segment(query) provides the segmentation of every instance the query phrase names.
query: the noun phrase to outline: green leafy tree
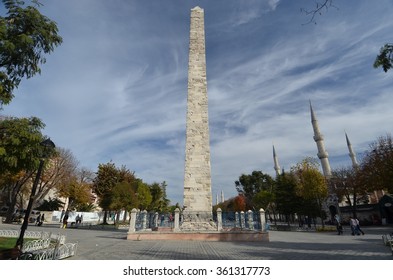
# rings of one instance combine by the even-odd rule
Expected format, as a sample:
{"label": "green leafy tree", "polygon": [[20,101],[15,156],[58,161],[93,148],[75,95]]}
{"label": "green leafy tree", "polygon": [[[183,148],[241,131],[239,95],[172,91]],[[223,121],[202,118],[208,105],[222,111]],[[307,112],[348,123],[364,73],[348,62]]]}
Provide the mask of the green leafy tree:
{"label": "green leafy tree", "polygon": [[276,210],[280,213],[285,216],[289,224],[290,219],[290,215],[301,212],[302,199],[296,192],[297,181],[295,176],[292,172],[290,173],[283,172],[282,174],[277,176],[276,180],[275,197],[275,202]]}
{"label": "green leafy tree", "polygon": [[[97,173],[95,178],[93,182],[93,189],[99,198],[99,203],[100,207],[104,210],[104,215],[103,222],[105,225],[107,218],[107,211],[112,210],[111,206],[113,198],[113,190],[117,184],[122,182],[126,182],[132,185],[135,192],[138,188],[140,179],[138,179],[134,176],[134,172],[129,171],[124,165],[120,168],[116,167],[114,163],[110,162],[105,164],[99,164]],[[152,201],[150,199],[149,203]]]}
{"label": "green leafy tree", "polygon": [[7,118],[2,117],[0,121],[0,188],[3,195],[3,199],[9,207],[9,211],[6,215],[6,223],[12,222],[13,209],[24,205],[17,205],[18,199],[27,191],[26,186],[30,181],[32,177],[36,172],[43,152],[43,148],[40,144],[44,138],[41,131],[44,126],[43,122],[39,119],[35,117],[27,118],[15,118],[11,117]]}
{"label": "green leafy tree", "polygon": [[377,68],[382,67],[385,73],[386,72],[393,67],[393,44],[386,44],[380,49],[380,52],[377,56],[374,62],[374,68]]}
{"label": "green leafy tree", "polygon": [[[133,186],[129,183],[125,181],[124,181],[115,185],[114,189],[112,191],[112,196],[111,209],[116,210],[114,211],[120,212],[120,210],[124,210],[127,212],[131,212],[132,209],[136,207],[138,202],[137,199]],[[119,218],[120,214],[116,216]],[[126,217],[126,215],[124,215],[124,220]]]}
{"label": "green leafy tree", "polygon": [[265,190],[263,190],[254,195],[254,196],[252,199],[252,204],[256,210],[263,208],[265,211],[274,207],[273,205],[275,200],[275,196],[274,192],[272,192]]}
{"label": "green leafy tree", "polygon": [[167,199],[166,190],[166,183],[165,181],[160,184],[158,183],[154,183],[150,185],[149,186],[150,192],[152,197],[152,201],[150,205],[148,206],[148,210],[151,210],[160,212],[164,212],[168,211],[169,199]]}
{"label": "green leafy tree", "polygon": [[94,192],[96,193],[99,198],[99,206],[104,210],[104,214],[103,223],[106,224],[107,222],[107,211],[110,210],[110,206],[112,197],[112,190],[116,185],[116,184],[120,182],[119,173],[114,163],[110,162],[105,164],[99,164],[95,179],[93,185]]}
{"label": "green leafy tree", "polygon": [[314,217],[318,216],[322,218],[322,222],[325,217],[323,213],[322,206],[328,195],[327,181],[323,175],[319,170],[319,165],[316,159],[312,158],[306,158],[301,162],[296,165],[296,166],[292,168],[292,171],[295,175],[297,179],[296,191],[298,195],[304,199],[303,203],[307,208],[310,217]]}
{"label": "green leafy tree", "polygon": [[40,144],[44,138],[41,131],[45,125],[41,120],[35,117],[27,118],[3,117],[0,121],[0,174],[4,174],[8,172],[12,174],[15,174],[21,171],[27,171],[36,170],[39,164],[40,156],[43,150]]}
{"label": "green leafy tree", "polygon": [[40,13],[37,8],[39,5],[38,1],[31,1],[36,5],[24,7],[24,1],[14,0],[4,0],[2,1],[7,12],[5,17],[0,17],[0,105],[10,103],[14,96],[13,92],[19,85],[23,78],[30,78],[41,72],[39,65],[45,63],[45,59],[44,55],[53,51],[55,47],[62,43],[62,39],[58,34],[58,29],[56,23]]}
{"label": "green leafy tree", "polygon": [[151,204],[152,200],[152,196],[148,185],[142,182],[142,180],[138,181],[137,196],[139,207],[142,211],[143,210],[147,209],[150,204]]}
{"label": "green leafy tree", "polygon": [[247,199],[251,201],[256,194],[261,191],[267,191],[272,192],[274,186],[274,182],[273,178],[269,175],[265,174],[261,171],[253,171],[252,174],[247,175],[243,174],[240,176],[238,181],[235,181],[236,188],[238,192],[244,194]]}

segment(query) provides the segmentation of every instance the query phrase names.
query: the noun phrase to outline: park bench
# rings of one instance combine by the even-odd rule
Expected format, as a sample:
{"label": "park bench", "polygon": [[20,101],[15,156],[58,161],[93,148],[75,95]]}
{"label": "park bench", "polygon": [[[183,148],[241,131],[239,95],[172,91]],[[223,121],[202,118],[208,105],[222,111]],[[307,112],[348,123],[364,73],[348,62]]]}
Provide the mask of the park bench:
{"label": "park bench", "polygon": [[392,253],[393,256],[393,240],[390,240],[389,242]]}
{"label": "park bench", "polygon": [[382,238],[384,245],[389,246],[390,246],[392,253],[393,256],[393,232],[392,234],[388,234],[382,235]]}
{"label": "park bench", "polygon": [[[49,232],[43,232],[25,231],[25,237],[29,237],[35,240],[27,241],[25,242],[21,250],[14,248],[6,250],[2,250],[0,253],[0,259],[9,259],[32,260],[38,260],[61,259],[67,258],[75,255],[77,250],[78,243],[65,243],[66,235],[57,234],[53,234]],[[5,237],[19,237],[19,231],[15,230],[0,230],[0,236]]]}

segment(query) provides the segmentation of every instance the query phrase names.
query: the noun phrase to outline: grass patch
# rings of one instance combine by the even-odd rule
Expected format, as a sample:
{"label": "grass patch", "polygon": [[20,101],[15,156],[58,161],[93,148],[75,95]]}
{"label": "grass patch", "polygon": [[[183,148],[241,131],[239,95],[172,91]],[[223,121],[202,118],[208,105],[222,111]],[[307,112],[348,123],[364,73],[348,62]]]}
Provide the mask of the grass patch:
{"label": "grass patch", "polygon": [[14,248],[17,240],[17,238],[11,237],[0,237],[0,250],[9,249],[13,248],[13,246]]}
{"label": "grass patch", "polygon": [[[0,237],[0,250],[2,250],[14,248],[18,238],[14,237]],[[34,238],[24,238],[24,243],[28,241],[35,240]]]}

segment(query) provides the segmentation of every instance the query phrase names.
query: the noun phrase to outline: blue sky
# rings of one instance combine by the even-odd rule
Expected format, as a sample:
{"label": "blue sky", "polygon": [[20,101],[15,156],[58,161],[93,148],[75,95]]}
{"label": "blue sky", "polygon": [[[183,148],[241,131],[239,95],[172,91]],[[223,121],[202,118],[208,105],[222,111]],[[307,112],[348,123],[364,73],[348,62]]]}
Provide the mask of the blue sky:
{"label": "blue sky", "polygon": [[42,119],[46,125],[44,132],[60,147],[71,150],[82,166],[96,172],[98,164],[112,160],[118,166],[125,165],[147,183],[166,181],[169,199],[174,203],[183,201],[183,193],[188,50],[190,10],[197,5],[205,9],[205,24],[213,200],[223,190],[226,198],[236,196],[235,183],[240,175],[259,170],[274,176],[272,149],[274,143],[279,159],[280,166],[286,170],[307,156],[316,157],[317,152],[310,119],[309,99],[313,105],[333,168],[351,165],[343,131],[347,131],[355,152],[361,153],[378,137],[392,132],[393,74],[371,67],[381,45],[391,42],[393,2],[389,0],[370,1],[332,0],[338,9],[332,8],[316,18],[317,24],[305,24],[309,19],[299,8],[312,8],[315,1],[267,0],[222,0],[208,1],[154,0],[150,1],[122,0],[105,1],[101,0],[40,0],[44,5],[41,12],[58,23],[59,31],[64,41],[48,58],[41,75],[22,82],[12,103],[3,108],[2,114],[21,117],[36,116]]}

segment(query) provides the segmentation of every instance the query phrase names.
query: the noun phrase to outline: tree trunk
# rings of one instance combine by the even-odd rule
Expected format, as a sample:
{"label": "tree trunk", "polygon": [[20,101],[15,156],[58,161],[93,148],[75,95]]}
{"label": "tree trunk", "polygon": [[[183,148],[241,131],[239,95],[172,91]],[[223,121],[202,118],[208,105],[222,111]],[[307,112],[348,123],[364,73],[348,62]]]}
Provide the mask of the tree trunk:
{"label": "tree trunk", "polygon": [[30,172],[25,174],[20,179],[14,182],[14,183],[7,186],[8,190],[7,200],[7,204],[9,208],[7,213],[5,223],[12,223],[14,212],[16,207],[15,207],[17,202],[18,196],[20,193],[25,183],[29,181],[34,172]]}
{"label": "tree trunk", "polygon": [[6,215],[5,223],[12,223],[15,212],[16,204],[17,200],[17,196],[21,189],[22,185],[19,185],[19,181],[15,183],[10,192],[10,194],[8,198],[8,205],[9,207],[7,212]]}
{"label": "tree trunk", "polygon": [[103,224],[107,224],[107,210],[104,210]]}

